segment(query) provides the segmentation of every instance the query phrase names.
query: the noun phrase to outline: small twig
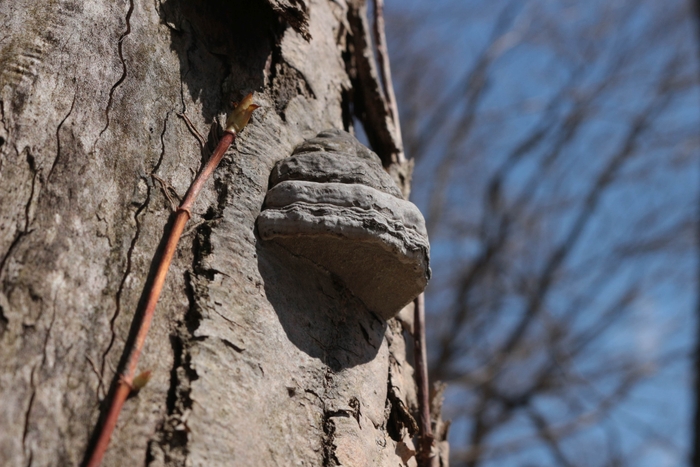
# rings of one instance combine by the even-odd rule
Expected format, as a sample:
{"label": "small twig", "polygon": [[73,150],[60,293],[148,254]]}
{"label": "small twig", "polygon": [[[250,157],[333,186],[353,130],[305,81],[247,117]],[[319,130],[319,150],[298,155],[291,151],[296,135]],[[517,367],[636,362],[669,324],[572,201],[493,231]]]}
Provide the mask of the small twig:
{"label": "small twig", "polygon": [[97,391],[99,396],[100,391],[106,396],[104,388],[105,388],[104,379],[103,381],[102,375],[101,375],[92,359],[88,356],[86,354],[86,358],[98,379],[98,387]]}
{"label": "small twig", "polygon": [[419,467],[431,467],[432,461],[432,450],[434,438],[432,431],[432,426],[430,410],[429,391],[427,364],[427,355],[425,337],[425,326],[424,295],[422,292],[414,301],[414,347],[416,378],[420,416],[419,424],[420,428],[420,441],[417,455],[417,459]]}
{"label": "small twig", "polygon": [[[157,181],[158,181],[161,186],[163,193],[168,200],[171,206],[172,211],[176,211],[177,207],[176,208],[177,204],[173,198],[172,194],[169,192],[172,191],[177,197],[177,194],[175,190],[170,184],[166,182],[161,178],[154,174],[151,174],[151,177]],[[178,198],[179,200],[179,195]]]}
{"label": "small twig", "polygon": [[104,424],[100,428],[99,434],[94,449],[90,455],[87,467],[98,467],[102,460],[117,422],[121,409],[132,390],[138,362],[170,264],[174,255],[178,242],[183,232],[185,225],[191,216],[190,210],[203,186],[212,174],[235,139],[237,134],[246,126],[252,113],[258,106],[252,103],[252,94],[249,94],[228,116],[225,131],[212,156],[190,187],[182,204],[177,208],[175,220],[167,238],[164,250],[157,267],[155,276],[148,292],[144,312],[140,315],[141,319],[132,349],[125,349],[129,356],[124,372],[118,376],[117,388],[111,401]]}
{"label": "small twig", "polygon": [[177,113],[177,116],[184,120],[187,126],[190,131],[198,140],[200,144],[201,150],[206,146],[206,139],[201,135],[185,113]]}
{"label": "small twig", "polygon": [[390,112],[390,116],[394,124],[393,131],[396,145],[398,150],[395,156],[398,163],[406,162],[403,146],[397,103],[394,90],[386,41],[385,28],[383,10],[384,9],[383,0],[375,0],[374,19],[374,32],[376,45],[377,57],[385,98]]}
{"label": "small twig", "polygon": [[193,225],[186,231],[182,234],[182,237],[186,237],[192,234],[193,233],[202,225],[211,222],[208,220],[201,220]]}

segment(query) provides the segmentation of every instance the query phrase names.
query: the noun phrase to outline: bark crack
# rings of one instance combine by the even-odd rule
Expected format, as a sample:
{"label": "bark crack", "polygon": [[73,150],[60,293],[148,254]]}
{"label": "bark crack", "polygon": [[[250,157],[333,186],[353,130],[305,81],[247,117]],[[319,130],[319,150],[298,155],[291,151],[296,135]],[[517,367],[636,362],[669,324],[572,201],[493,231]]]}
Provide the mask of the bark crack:
{"label": "bark crack", "polygon": [[0,260],[0,273],[2,272],[7,261],[23,237],[28,235],[34,231],[29,229],[30,222],[31,206],[34,198],[37,176],[39,172],[36,168],[34,158],[27,149],[27,162],[32,173],[32,185],[28,201],[25,204],[24,211],[25,219],[24,228],[16,234],[8,249]]}
{"label": "bark crack", "polygon": [[305,97],[310,100],[317,99],[316,93],[312,89],[306,76],[298,69],[284,59],[281,44],[273,49],[270,58],[269,87],[274,98],[276,112],[285,123],[286,121],[286,108],[290,101],[297,97]]}
{"label": "bark crack", "polygon": [[238,346],[229,340],[224,338],[220,338],[220,340],[225,346],[230,348],[236,352],[241,353],[245,351],[245,349]]}
{"label": "bark crack", "polygon": [[127,258],[125,271],[120,281],[115,297],[116,308],[110,320],[109,326],[111,335],[109,343],[102,355],[101,360],[100,372],[103,379],[108,354],[113,346],[116,339],[115,324],[121,312],[121,300],[127,278],[131,272],[132,266],[132,259],[136,244],[140,236],[141,224],[139,217],[150,202],[151,192],[151,186],[147,185],[147,193],[145,201],[138,207],[134,215],[134,219],[136,227],[135,232],[127,252]]}
{"label": "bark crack", "polygon": [[16,235],[6,253],[5,253],[0,261],[0,274],[4,268],[6,262],[11,255],[18,244],[23,237],[31,233],[32,231],[25,232],[21,231]]}
{"label": "bark crack", "polygon": [[123,83],[127,76],[127,68],[123,53],[123,42],[127,36],[131,33],[131,26],[130,21],[134,8],[134,0],[129,0],[129,7],[125,17],[126,29],[118,39],[118,53],[122,68],[122,73],[120,77],[111,88],[109,93],[108,102],[105,111],[106,124],[100,133],[98,139],[106,131],[110,123],[109,113],[113,102],[114,94],[117,88]]}
{"label": "bark crack", "polygon": [[[149,442],[146,455],[146,466],[151,465],[157,458],[162,457],[167,465],[180,466],[187,466],[189,434],[187,423],[188,415],[193,405],[193,401],[191,397],[191,382],[199,378],[196,371],[192,366],[189,349],[195,339],[193,334],[201,319],[201,315],[197,309],[194,286],[192,282],[192,275],[188,273],[188,279],[186,285],[186,292],[190,306],[184,318],[170,338],[174,359],[170,374],[170,382],[166,402],[167,414],[158,427],[154,438]],[[160,451],[161,457],[157,455],[156,451]]]}
{"label": "bark crack", "polygon": [[25,206],[25,221],[24,232],[27,232],[29,230],[30,218],[31,207],[35,192],[36,183],[38,172],[37,168],[36,170],[35,160],[30,151],[27,151],[27,162],[32,173],[32,184],[29,198]]}
{"label": "bark crack", "polygon": [[[385,428],[388,435],[396,442],[403,441],[405,432],[412,437],[416,436],[419,432],[419,426],[412,412],[415,408],[415,401],[409,401],[405,395],[403,396],[397,391],[398,385],[394,383],[396,378],[395,373],[400,370],[398,360],[394,353],[397,349],[389,338],[389,369],[387,379],[387,397],[385,403]],[[390,324],[389,333],[393,327],[396,339],[404,339],[400,330],[395,328],[394,326],[402,326],[392,319],[393,325]]]}
{"label": "bark crack", "polygon": [[55,322],[56,314],[56,301],[54,297],[53,306],[53,311],[51,320],[45,336],[44,341],[42,353],[43,353],[41,367],[45,365],[47,358],[47,350],[48,344],[51,334],[52,329]]}
{"label": "bark crack", "polygon": [[29,400],[27,408],[25,412],[24,420],[22,444],[26,454],[27,450],[29,452],[28,457],[27,467],[31,467],[33,460],[33,453],[32,449],[27,447],[27,439],[29,430],[30,420],[31,413],[36,394],[36,388],[34,379],[36,367],[34,367],[31,372],[30,381],[31,394]]}
{"label": "bark crack", "polygon": [[47,176],[46,183],[48,183],[56,167],[61,155],[61,148],[60,131],[62,127],[65,122],[69,117],[74,109],[74,107],[77,95],[77,90],[76,88],[73,98],[70,109],[66,115],[57,126],[56,133],[57,146],[56,157],[55,157],[50,170]]}
{"label": "bark crack", "polygon": [[323,424],[322,426],[324,434],[322,441],[323,453],[323,467],[336,467],[342,465],[336,453],[337,447],[335,443],[336,435],[336,427],[334,419],[339,417],[346,418],[354,418],[360,427],[360,400],[356,397],[351,397],[348,403],[349,409],[339,408],[333,409],[329,409],[326,404],[326,398],[334,399],[331,392],[333,383],[334,372],[329,368],[327,368],[323,380],[323,397],[310,390],[304,391],[318,397],[323,409]]}
{"label": "bark crack", "polygon": [[324,430],[323,449],[324,453],[323,460],[323,467],[333,467],[340,466],[341,464],[335,452],[336,448],[334,441],[335,439],[335,424],[332,419],[334,415],[330,412],[326,412],[325,407],[324,408],[323,432]]}
{"label": "bark crack", "polygon": [[164,158],[165,152],[165,144],[164,137],[167,129],[167,125],[172,109],[166,113],[166,116],[164,120],[163,129],[160,135],[161,149],[158,160],[151,171],[152,174],[155,174],[158,170]]}
{"label": "bark crack", "polygon": [[[5,118],[4,101],[0,99],[0,124],[1,122],[6,137],[9,139],[10,132]],[[6,138],[0,135],[0,149],[6,142]],[[17,153],[17,149],[15,145],[15,150]],[[1,170],[1,164],[0,167]]]}

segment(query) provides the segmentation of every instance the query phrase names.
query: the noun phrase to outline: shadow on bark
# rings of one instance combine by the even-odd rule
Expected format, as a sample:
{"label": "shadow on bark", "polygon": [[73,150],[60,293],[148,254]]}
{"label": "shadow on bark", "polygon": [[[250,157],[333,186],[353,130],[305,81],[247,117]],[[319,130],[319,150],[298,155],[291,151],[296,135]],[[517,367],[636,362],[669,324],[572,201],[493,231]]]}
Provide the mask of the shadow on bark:
{"label": "shadow on bark", "polygon": [[264,87],[264,72],[268,59],[285,27],[266,2],[259,0],[254,1],[234,0],[213,0],[202,2],[194,2],[187,0],[167,0],[161,4],[160,14],[163,22],[170,29],[172,50],[176,52],[180,61],[180,74],[183,85],[187,88],[192,100],[202,102],[202,115],[207,123],[211,123],[218,114],[227,109],[231,101],[237,101],[250,91],[257,91]]}
{"label": "shadow on bark", "polygon": [[294,345],[311,357],[320,359],[335,372],[371,361],[376,355],[382,343],[386,329],[386,323],[369,310],[360,300],[353,296],[339,280],[304,258],[294,256],[276,244],[262,243],[259,239],[256,246],[260,274],[263,279],[266,296],[272,305],[287,336]]}

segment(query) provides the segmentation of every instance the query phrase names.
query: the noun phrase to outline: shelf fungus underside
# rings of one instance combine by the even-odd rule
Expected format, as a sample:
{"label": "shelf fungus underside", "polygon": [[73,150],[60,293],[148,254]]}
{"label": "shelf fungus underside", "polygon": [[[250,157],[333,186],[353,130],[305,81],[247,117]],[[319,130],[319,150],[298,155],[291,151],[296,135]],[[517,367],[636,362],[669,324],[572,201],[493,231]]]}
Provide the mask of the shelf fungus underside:
{"label": "shelf fungus underside", "polygon": [[414,204],[403,199],[391,176],[385,172],[378,157],[349,134],[339,130],[326,130],[298,147],[291,156],[277,163],[270,177],[270,188],[257,223],[259,235],[265,241],[273,241],[293,254],[304,257],[339,278],[351,292],[382,318],[389,319],[424,290],[430,277],[428,239],[423,216]]}

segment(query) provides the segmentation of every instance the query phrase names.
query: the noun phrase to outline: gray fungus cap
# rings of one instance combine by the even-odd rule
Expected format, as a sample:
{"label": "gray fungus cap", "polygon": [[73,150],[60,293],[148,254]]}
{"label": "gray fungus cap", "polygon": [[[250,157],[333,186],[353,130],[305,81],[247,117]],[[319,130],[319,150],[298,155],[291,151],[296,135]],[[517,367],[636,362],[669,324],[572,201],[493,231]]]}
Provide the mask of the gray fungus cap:
{"label": "gray fungus cap", "polygon": [[431,274],[429,266],[429,244],[423,216],[414,204],[405,200],[389,174],[383,169],[379,157],[346,132],[338,130],[326,130],[298,146],[292,155],[276,164],[270,176],[270,187],[257,222],[259,235],[265,241],[273,241],[294,254],[302,256],[339,278],[349,290],[371,310],[384,319],[390,319],[425,289]]}

